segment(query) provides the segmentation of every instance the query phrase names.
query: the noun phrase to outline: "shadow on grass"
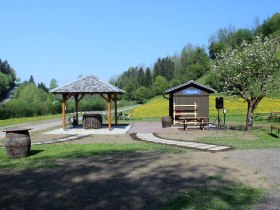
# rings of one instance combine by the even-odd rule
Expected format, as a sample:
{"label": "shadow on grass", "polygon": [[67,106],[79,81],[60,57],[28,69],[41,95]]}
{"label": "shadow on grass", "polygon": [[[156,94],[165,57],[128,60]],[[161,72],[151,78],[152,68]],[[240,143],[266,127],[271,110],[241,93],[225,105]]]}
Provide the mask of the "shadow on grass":
{"label": "shadow on grass", "polygon": [[277,134],[273,133],[268,133],[269,136],[270,134],[270,136],[275,138],[279,138],[279,136]]}
{"label": "shadow on grass", "polygon": [[[1,209],[116,209],[157,209],[159,210],[168,208],[173,209],[193,207],[179,197],[175,198],[181,195],[190,194],[193,199],[197,199],[201,198],[201,202],[209,203],[217,201],[222,204],[223,209],[245,209],[256,201],[257,197],[262,197],[258,193],[257,189],[249,188],[242,189],[243,185],[240,185],[239,189],[227,187],[236,185],[232,182],[224,182],[220,176],[209,177],[209,172],[219,174],[226,174],[230,169],[226,166],[219,166],[211,167],[209,163],[193,164],[186,164],[179,161],[181,157],[168,156],[168,162],[163,153],[155,152],[124,152],[111,154],[92,156],[83,159],[71,158],[56,159],[52,158],[41,160],[51,164],[53,166],[52,162],[61,166],[54,169],[45,168],[35,169],[8,170],[2,169],[0,177],[0,197]],[[68,157],[76,157],[77,150],[68,152]],[[195,200],[197,204],[193,209],[199,209],[201,204]],[[37,154],[38,156],[46,152],[46,150]],[[174,202],[168,202],[171,198]],[[36,164],[33,160],[31,164]]]}
{"label": "shadow on grass", "polygon": [[[191,189],[191,190],[184,194],[179,196],[170,202],[169,205],[168,210],[187,209],[207,210],[208,209],[234,209],[243,210],[247,209],[259,200],[264,196],[264,190],[253,188],[232,182],[231,181],[219,180],[214,185],[210,185],[204,188]],[[211,182],[211,179],[208,180]]]}
{"label": "shadow on grass", "polygon": [[35,150],[31,149],[29,152],[29,156],[30,156],[36,155],[42,152],[44,152],[44,150]]}

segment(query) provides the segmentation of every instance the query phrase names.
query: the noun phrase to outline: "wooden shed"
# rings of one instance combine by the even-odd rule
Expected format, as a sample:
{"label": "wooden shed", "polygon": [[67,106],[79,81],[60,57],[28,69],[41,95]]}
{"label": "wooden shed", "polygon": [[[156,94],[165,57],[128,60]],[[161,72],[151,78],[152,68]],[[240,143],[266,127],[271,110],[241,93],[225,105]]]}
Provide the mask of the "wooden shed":
{"label": "wooden shed", "polygon": [[209,94],[216,92],[215,90],[192,80],[185,83],[169,89],[165,91],[165,94],[169,94],[169,116],[171,116],[173,124],[174,125],[181,122],[183,118],[209,118]]}

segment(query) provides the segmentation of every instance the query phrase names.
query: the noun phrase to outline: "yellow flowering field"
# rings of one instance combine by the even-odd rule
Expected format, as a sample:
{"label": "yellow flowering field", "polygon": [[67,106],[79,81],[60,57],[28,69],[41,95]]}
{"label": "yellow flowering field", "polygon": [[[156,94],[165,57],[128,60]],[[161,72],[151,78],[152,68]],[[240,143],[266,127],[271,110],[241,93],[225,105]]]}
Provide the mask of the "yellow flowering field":
{"label": "yellow flowering field", "polygon": [[169,101],[161,96],[157,96],[150,100],[146,103],[143,105],[132,110],[132,114],[134,119],[151,119],[160,118],[164,116],[168,116],[169,105],[168,104]]}
{"label": "yellow flowering field", "polygon": [[[234,99],[231,97],[224,97],[224,107],[227,111],[227,115],[246,115],[247,111],[247,103],[244,99],[238,98],[240,99]],[[280,100],[279,98],[275,99],[271,98],[263,98],[262,100],[257,107],[255,111],[255,113],[263,113],[276,112],[280,112]],[[209,98],[209,108],[210,106],[209,112],[210,116],[216,115],[217,111],[215,107],[215,100],[216,96],[212,94]]]}
{"label": "yellow flowering field", "polygon": [[[168,116],[168,111],[169,109],[168,104],[168,100],[161,96],[157,96],[149,101],[143,105],[134,109],[131,113],[134,119],[153,119],[160,118],[164,116]],[[247,111],[247,102],[242,99],[235,100],[231,97],[224,97],[224,106],[227,111],[227,115],[232,115],[230,116],[239,115],[246,115]],[[263,113],[276,112],[280,112],[280,98],[275,99],[271,98],[264,98],[260,103],[254,113]],[[215,101],[216,95],[210,95],[209,100],[209,116],[217,116],[217,111],[215,107]]]}

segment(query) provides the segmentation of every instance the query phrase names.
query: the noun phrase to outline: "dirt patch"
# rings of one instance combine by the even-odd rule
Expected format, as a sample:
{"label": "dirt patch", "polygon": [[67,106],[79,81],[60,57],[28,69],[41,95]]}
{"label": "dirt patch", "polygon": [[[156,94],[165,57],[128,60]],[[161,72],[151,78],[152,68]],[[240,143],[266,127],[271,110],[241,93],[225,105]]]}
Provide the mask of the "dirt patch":
{"label": "dirt patch", "polygon": [[131,136],[127,134],[121,135],[98,135],[94,134],[96,135],[91,135],[87,137],[71,141],[63,142],[65,144],[84,144],[97,143],[101,143],[118,144],[130,144],[137,143],[137,141],[132,139],[132,137]]}
{"label": "dirt patch", "polygon": [[57,135],[49,134],[34,133],[30,133],[31,144],[32,143],[41,142],[51,140],[56,140],[62,138],[64,138],[70,136],[72,135],[55,134]]}
{"label": "dirt patch", "polygon": [[82,159],[63,159],[55,160],[61,167],[50,169],[23,169],[19,170],[9,169],[0,170],[0,201],[2,209],[165,209],[167,201],[192,188],[200,187],[205,188],[215,184],[208,178],[211,176],[222,176],[226,179],[232,182],[242,182],[248,185],[254,186],[269,187],[260,174],[257,174],[236,162],[231,161],[225,152],[216,154],[201,152],[191,152],[183,154],[169,154],[145,152],[138,153],[125,153],[91,157]]}

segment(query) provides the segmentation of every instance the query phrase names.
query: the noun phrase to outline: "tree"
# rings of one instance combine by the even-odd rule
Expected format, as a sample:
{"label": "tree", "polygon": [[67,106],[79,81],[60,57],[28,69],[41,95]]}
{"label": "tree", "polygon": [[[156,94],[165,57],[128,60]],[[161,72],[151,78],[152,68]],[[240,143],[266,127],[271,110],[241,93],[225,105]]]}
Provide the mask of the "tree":
{"label": "tree", "polygon": [[136,90],[135,86],[131,80],[128,80],[128,81],[125,87],[124,88],[124,89],[126,93],[124,94],[124,98],[130,100],[134,100],[135,98],[134,99],[135,88]]}
{"label": "tree", "polygon": [[39,88],[43,90],[47,93],[49,92],[49,90],[42,81],[41,83],[38,83],[38,88]]}
{"label": "tree", "polygon": [[247,110],[246,125],[246,130],[251,130],[253,127],[253,117],[254,111],[259,103],[264,97],[269,96],[275,91],[279,91],[280,85],[280,49],[279,38],[272,38],[256,36],[251,45],[244,41],[240,49],[228,49],[222,54],[218,56],[216,61],[212,65],[212,69],[216,72],[218,81],[222,83],[224,92],[228,95],[239,97],[243,98],[247,103],[248,106]]}
{"label": "tree", "polygon": [[10,87],[9,84],[9,77],[7,75],[3,74],[0,72],[0,98],[6,95],[7,92]]}
{"label": "tree", "polygon": [[140,69],[138,71],[137,76],[138,86],[144,86],[145,82],[145,75],[143,74],[145,74],[143,69],[141,66]]}
{"label": "tree", "polygon": [[29,81],[29,83],[31,83],[35,84],[35,79],[34,81],[33,75],[31,75]]}
{"label": "tree", "polygon": [[6,60],[4,61],[3,62],[0,58],[0,99],[6,96],[7,92],[14,86],[14,82],[16,79],[16,75],[14,70],[13,69]]}
{"label": "tree", "polygon": [[180,62],[179,69],[180,67],[180,78],[175,78],[181,80],[181,82],[185,82],[189,80],[195,80],[200,77],[207,71],[210,69],[209,64],[210,60],[208,55],[203,48],[199,47],[194,47],[190,44],[189,44],[185,47],[184,47],[181,53]]}
{"label": "tree", "polygon": [[50,90],[54,89],[58,87],[58,81],[57,80],[53,78],[50,82],[50,89],[49,87]]}
{"label": "tree", "polygon": [[140,102],[140,103],[144,103],[145,101],[145,100],[149,99],[151,94],[150,95],[150,90],[147,88],[142,86],[138,88],[137,89],[135,92],[135,96],[136,100]]}
{"label": "tree", "polygon": [[188,68],[189,73],[189,77],[194,80],[200,77],[206,72],[210,70],[210,61],[209,57],[203,48],[197,47],[196,47],[190,55],[188,60],[189,64],[189,70]]}
{"label": "tree", "polygon": [[265,36],[269,36],[269,35],[278,33],[279,36],[280,30],[280,13],[275,13],[272,17],[266,20],[265,20],[263,24],[256,29],[257,33],[260,33]]}
{"label": "tree", "polygon": [[151,87],[152,83],[152,76],[150,68],[146,68],[145,75],[145,87]]}
{"label": "tree", "polygon": [[166,78],[169,82],[173,77],[174,69],[175,69],[175,65],[173,61],[168,57],[161,59],[160,57],[154,65],[153,73],[153,77],[156,78],[158,76],[162,76]]}
{"label": "tree", "polygon": [[163,93],[169,86],[169,84],[167,80],[162,76],[157,76],[154,82],[152,87],[154,95],[158,95],[163,94]]}

